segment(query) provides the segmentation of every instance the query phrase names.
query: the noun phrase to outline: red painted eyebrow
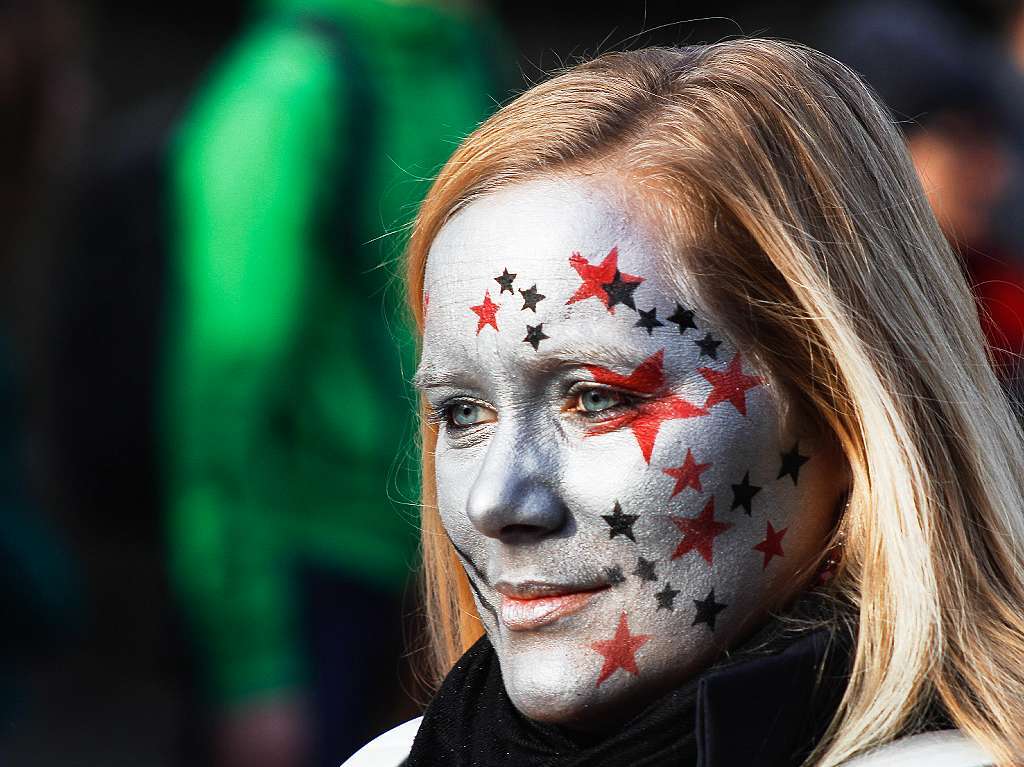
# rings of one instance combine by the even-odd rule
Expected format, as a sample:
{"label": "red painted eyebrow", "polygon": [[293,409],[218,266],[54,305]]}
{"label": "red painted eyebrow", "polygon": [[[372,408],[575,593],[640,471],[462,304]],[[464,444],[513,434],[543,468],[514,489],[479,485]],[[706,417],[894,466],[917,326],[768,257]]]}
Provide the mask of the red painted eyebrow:
{"label": "red painted eyebrow", "polygon": [[592,365],[585,365],[586,370],[593,376],[595,381],[606,385],[619,387],[645,394],[653,394],[664,386],[663,363],[664,349],[658,351],[645,360],[628,375],[622,375],[602,366]]}

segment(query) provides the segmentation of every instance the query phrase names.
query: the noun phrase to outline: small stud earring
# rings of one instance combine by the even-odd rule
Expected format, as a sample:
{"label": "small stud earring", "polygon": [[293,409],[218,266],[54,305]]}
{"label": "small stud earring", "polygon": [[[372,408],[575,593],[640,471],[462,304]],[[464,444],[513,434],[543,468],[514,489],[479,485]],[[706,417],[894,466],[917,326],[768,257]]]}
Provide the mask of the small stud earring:
{"label": "small stud earring", "polygon": [[[845,535],[840,531],[834,544],[827,552],[816,576],[816,585],[822,586],[830,582],[835,576],[842,559],[845,540]],[[849,494],[846,493],[843,508],[837,519],[837,525],[841,523],[849,509],[850,501]]]}
{"label": "small stud earring", "polygon": [[828,584],[834,577],[842,560],[844,541],[840,540],[834,546],[829,549],[816,577],[816,585],[821,586]]}

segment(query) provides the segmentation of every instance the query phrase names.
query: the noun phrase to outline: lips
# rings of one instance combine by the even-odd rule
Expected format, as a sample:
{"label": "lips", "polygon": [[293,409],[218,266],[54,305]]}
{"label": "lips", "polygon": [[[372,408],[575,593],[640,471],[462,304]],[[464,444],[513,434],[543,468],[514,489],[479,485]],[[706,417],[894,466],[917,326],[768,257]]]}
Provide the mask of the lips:
{"label": "lips", "polygon": [[503,624],[511,631],[525,631],[542,627],[581,610],[597,595],[608,588],[608,583],[595,586],[568,586],[534,583],[527,583],[515,585],[502,582],[495,587],[501,596],[500,617]]}

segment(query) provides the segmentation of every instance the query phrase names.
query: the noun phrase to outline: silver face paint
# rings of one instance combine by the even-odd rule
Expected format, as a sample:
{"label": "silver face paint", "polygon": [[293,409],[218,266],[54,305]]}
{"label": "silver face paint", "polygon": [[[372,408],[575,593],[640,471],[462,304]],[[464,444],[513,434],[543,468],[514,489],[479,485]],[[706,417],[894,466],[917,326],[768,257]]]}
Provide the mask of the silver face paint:
{"label": "silver face paint", "polygon": [[664,245],[606,185],[580,180],[543,180],[513,186],[476,200],[445,225],[430,250],[425,285],[428,306],[421,366],[416,376],[440,422],[435,462],[439,510],[447,533],[461,554],[477,598],[479,614],[498,655],[509,697],[527,718],[584,727],[623,717],[698,671],[763,617],[765,605],[807,580],[807,569],[825,541],[835,497],[835,470],[808,437],[780,421],[780,401],[769,382],[704,313],[694,311],[698,286],[667,273],[657,255]]}

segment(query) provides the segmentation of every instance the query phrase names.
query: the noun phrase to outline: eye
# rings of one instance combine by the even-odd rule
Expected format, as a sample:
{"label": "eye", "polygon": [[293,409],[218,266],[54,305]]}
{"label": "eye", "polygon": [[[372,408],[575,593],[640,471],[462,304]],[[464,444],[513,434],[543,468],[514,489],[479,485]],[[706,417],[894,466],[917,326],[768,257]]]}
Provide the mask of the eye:
{"label": "eye", "polygon": [[577,406],[573,409],[588,413],[600,413],[626,403],[627,399],[625,395],[615,390],[604,388],[590,388],[579,393]]}
{"label": "eye", "polygon": [[467,428],[484,423],[496,421],[496,414],[492,410],[472,401],[459,401],[449,404],[446,408],[446,419],[449,426],[456,429]]}

